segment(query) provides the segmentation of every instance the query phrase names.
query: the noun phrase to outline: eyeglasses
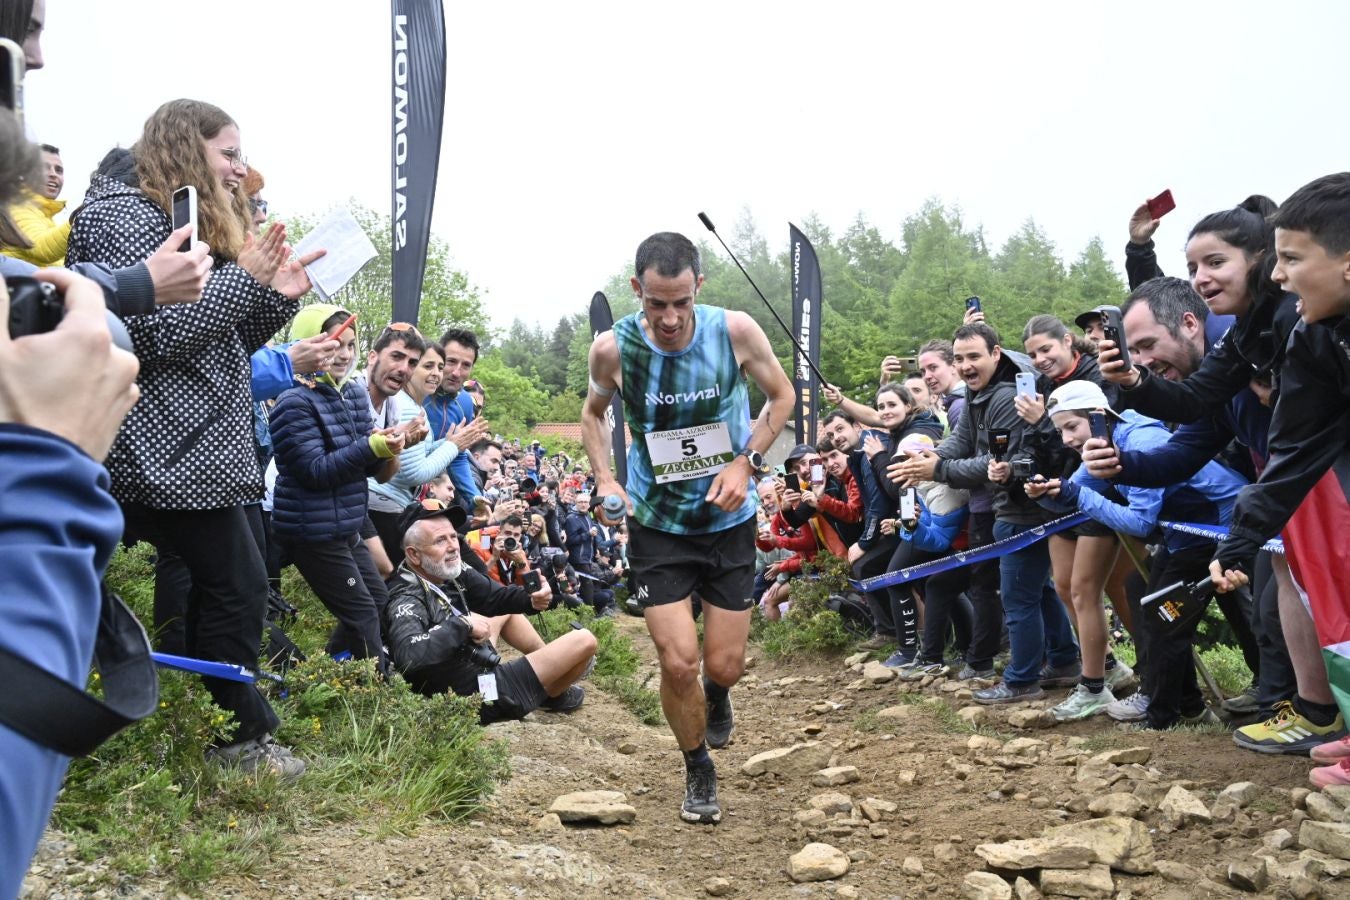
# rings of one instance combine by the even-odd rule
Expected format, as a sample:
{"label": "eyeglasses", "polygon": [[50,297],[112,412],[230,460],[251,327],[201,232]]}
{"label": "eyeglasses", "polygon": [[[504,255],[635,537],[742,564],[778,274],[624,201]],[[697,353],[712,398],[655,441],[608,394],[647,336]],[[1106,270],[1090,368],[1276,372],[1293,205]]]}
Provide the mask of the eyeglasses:
{"label": "eyeglasses", "polygon": [[224,155],[226,159],[230,161],[231,165],[236,168],[243,168],[247,169],[248,165],[246,156],[237,148],[232,147],[228,148],[218,147],[212,147]]}
{"label": "eyeglasses", "polygon": [[255,200],[250,197],[249,202],[251,211],[256,214],[256,213],[261,212],[265,217],[268,213],[269,207],[268,202],[264,199]]}

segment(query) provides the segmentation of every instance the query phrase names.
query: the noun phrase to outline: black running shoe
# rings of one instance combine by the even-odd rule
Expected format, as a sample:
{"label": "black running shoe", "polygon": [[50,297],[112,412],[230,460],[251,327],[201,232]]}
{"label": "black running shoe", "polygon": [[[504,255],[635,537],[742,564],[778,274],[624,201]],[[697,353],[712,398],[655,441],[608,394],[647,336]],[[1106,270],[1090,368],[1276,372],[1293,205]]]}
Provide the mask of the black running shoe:
{"label": "black running shoe", "polygon": [[541,704],[541,708],[550,711],[563,713],[575,711],[584,703],[584,689],[579,685],[574,684],[570,686],[562,693],[556,697],[548,698]]}
{"label": "black running shoe", "polygon": [[710,748],[717,749],[723,748],[728,744],[734,728],[733,708],[728,690],[721,702],[708,701],[707,706],[705,737],[707,743]]}
{"label": "black running shoe", "polygon": [[705,824],[715,824],[721,821],[721,812],[717,797],[717,779],[715,767],[710,766],[697,768],[686,768],[686,795],[681,810],[681,818],[687,822]]}

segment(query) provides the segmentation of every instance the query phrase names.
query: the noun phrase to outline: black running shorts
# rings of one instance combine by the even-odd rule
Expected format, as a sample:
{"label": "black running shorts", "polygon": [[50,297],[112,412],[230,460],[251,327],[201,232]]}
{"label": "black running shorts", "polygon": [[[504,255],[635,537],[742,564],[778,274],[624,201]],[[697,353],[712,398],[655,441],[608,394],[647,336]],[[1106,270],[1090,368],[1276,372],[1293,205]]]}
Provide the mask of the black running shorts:
{"label": "black running shorts", "polygon": [[705,603],[730,611],[743,611],[751,609],[755,566],[755,519],[751,517],[742,523],[722,531],[699,535],[679,535],[641,526],[636,520],[629,519],[629,558],[635,600],[644,608],[678,602],[697,592]]}

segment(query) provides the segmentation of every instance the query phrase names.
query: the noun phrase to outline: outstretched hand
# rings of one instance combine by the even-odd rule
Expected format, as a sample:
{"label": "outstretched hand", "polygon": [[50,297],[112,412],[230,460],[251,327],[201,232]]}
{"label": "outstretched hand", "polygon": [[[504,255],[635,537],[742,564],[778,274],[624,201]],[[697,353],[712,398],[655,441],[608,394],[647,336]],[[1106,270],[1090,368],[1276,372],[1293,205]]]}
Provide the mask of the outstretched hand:
{"label": "outstretched hand", "polygon": [[1144,201],[1132,214],[1129,221],[1129,239],[1131,243],[1142,245],[1149,241],[1159,226],[1160,220],[1153,218],[1150,213],[1147,201]]}
{"label": "outstretched hand", "polygon": [[[325,248],[308,253],[299,259],[287,262],[278,269],[270,284],[273,289],[292,300],[298,299],[311,290],[312,285],[305,267],[327,254]],[[288,256],[290,249],[288,245],[285,249]]]}

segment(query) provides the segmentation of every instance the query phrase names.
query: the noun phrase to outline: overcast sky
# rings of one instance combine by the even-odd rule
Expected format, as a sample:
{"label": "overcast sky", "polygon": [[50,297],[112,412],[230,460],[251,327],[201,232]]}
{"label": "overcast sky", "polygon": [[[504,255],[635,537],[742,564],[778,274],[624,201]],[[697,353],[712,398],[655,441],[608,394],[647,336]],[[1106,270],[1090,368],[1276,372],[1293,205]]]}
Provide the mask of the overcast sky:
{"label": "overcast sky", "polygon": [[[519,317],[551,325],[562,314],[581,310],[649,233],[663,229],[706,237],[695,215],[706,210],[726,238],[747,208],[775,252],[786,248],[788,223],[815,213],[838,234],[860,213],[898,244],[901,222],[931,196],[963,206],[969,224],[982,223],[995,248],[1032,215],[1069,261],[1098,233],[1119,265],[1128,214],[1140,200],[1170,186],[1179,204],[1158,235],[1163,268],[1180,273],[1184,234],[1198,217],[1261,191],[1279,200],[1312,177],[1347,168],[1350,139],[1344,59],[1350,4],[1339,2],[938,3],[823,2],[473,3],[447,1],[448,70],[445,127],[433,229],[481,292],[497,326]],[[68,176],[65,198],[78,203],[94,165],[109,147],[134,143],[147,116],[164,100],[188,96],[220,104],[240,123],[245,152],[266,178],[274,213],[317,213],[352,197],[384,213],[389,212],[390,5],[370,0],[135,0],[48,0],[47,69],[30,74],[26,89],[31,131],[62,148]]]}

